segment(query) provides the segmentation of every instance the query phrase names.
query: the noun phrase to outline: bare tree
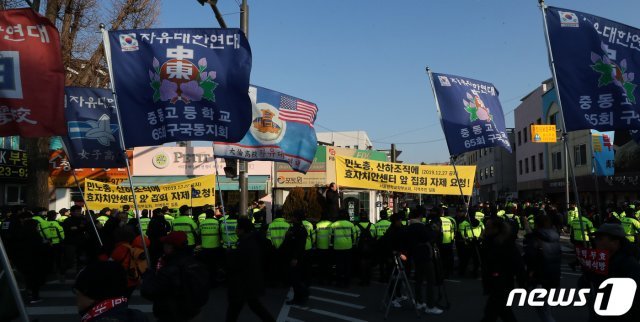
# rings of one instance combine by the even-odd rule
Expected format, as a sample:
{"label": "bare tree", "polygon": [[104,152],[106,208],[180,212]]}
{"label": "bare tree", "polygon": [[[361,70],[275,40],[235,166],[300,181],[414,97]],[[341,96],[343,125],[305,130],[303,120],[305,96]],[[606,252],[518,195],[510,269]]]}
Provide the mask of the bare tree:
{"label": "bare tree", "polygon": [[[95,0],[45,0],[46,4],[41,9],[40,0],[0,0],[0,9],[20,7],[26,4],[43,14],[56,25],[60,33],[63,63],[67,72],[66,85],[79,86],[105,87],[109,82],[103,48],[101,42],[102,38],[98,31],[99,24],[103,22],[110,22],[110,30],[145,28],[152,26],[158,19],[160,5],[159,0],[113,0],[109,3]],[[26,151],[29,157],[28,168],[29,174],[27,187],[26,200],[27,205],[33,207],[48,207],[52,191],[49,186],[48,176],[49,138],[24,139]]]}

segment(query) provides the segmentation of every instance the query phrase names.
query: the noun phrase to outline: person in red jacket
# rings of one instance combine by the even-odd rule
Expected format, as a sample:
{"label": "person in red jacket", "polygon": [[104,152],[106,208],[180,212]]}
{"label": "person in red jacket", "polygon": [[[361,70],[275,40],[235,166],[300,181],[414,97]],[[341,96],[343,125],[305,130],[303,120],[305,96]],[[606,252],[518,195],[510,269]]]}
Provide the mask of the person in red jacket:
{"label": "person in red jacket", "polygon": [[[124,268],[127,273],[127,280],[128,298],[130,298],[133,292],[140,283],[141,281],[141,275],[148,269],[141,236],[139,235],[134,238],[134,235],[131,229],[125,228],[120,228],[116,233],[116,246],[111,254],[110,259],[118,263]],[[150,244],[149,240],[144,238],[148,248]]]}

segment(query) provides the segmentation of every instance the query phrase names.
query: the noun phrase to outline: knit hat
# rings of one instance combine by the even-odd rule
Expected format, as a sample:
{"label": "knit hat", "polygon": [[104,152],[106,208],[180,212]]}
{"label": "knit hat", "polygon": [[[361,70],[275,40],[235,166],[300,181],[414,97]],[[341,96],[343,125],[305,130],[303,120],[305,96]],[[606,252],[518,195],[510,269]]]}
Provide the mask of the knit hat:
{"label": "knit hat", "polygon": [[89,265],[79,272],[73,288],[77,290],[86,296],[96,301],[100,301],[111,298],[119,297],[127,295],[127,278],[126,273],[120,264],[110,261],[100,261]]}
{"label": "knit hat", "polygon": [[174,231],[160,239],[162,243],[168,244],[177,247],[183,247],[186,245],[187,241],[187,236],[184,232],[180,231]]}

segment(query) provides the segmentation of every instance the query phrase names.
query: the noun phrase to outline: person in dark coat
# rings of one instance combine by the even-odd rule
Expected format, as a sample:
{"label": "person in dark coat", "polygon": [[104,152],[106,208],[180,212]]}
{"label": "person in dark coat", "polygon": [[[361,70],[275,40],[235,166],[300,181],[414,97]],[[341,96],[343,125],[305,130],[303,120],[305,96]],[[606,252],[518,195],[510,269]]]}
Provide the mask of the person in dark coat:
{"label": "person in dark coat", "polygon": [[157,208],[152,211],[153,216],[150,221],[147,228],[147,235],[151,244],[149,248],[151,264],[152,266],[156,265],[163,252],[163,246],[161,240],[161,238],[166,236],[171,230],[171,226],[165,218],[164,213],[161,208]]}
{"label": "person in dark coat", "polygon": [[140,288],[142,297],[153,301],[153,313],[158,322],[187,322],[199,317],[202,307],[208,302],[210,289],[208,269],[195,259],[187,247],[187,235],[183,232],[173,232],[160,239],[163,244],[164,256],[159,259],[156,270],[150,269],[143,276],[143,280]]}
{"label": "person in dark coat", "polygon": [[331,221],[336,221],[339,215],[340,205],[340,195],[338,189],[337,183],[331,183],[325,193],[326,209],[326,214],[327,218]]}
{"label": "person in dark coat", "polygon": [[147,322],[148,320],[145,314],[137,310],[128,308],[128,300],[126,296],[127,290],[127,278],[124,269],[118,264],[114,262],[97,262],[87,266],[79,273],[73,286],[73,290],[76,295],[76,300],[78,312],[81,317],[80,321],[85,322]]}
{"label": "person in dark coat", "polygon": [[288,302],[289,305],[304,305],[308,299],[309,294],[308,285],[305,285],[304,276],[304,256],[305,246],[308,234],[302,223],[304,219],[304,213],[299,210],[294,212],[291,222],[291,226],[287,232],[282,245],[280,249],[283,256],[282,258],[285,262],[285,267],[287,267],[287,274],[289,282],[293,289],[294,295],[293,299]]}
{"label": "person in dark coat", "polygon": [[30,304],[34,304],[42,302],[40,295],[40,288],[45,284],[47,275],[50,271],[52,267],[51,247],[41,234],[39,224],[36,220],[32,219],[30,213],[23,213],[21,216],[23,220],[22,225],[22,229],[19,235],[18,244],[18,250],[16,264],[18,271],[22,273],[25,278],[26,285],[30,293]]}
{"label": "person in dark coat", "polygon": [[497,217],[492,217],[487,220],[484,241],[481,248],[482,262],[482,281],[484,292],[488,296],[483,317],[481,321],[485,322],[490,321],[497,321],[498,318],[505,322],[516,321],[515,315],[509,306],[505,306],[510,292],[515,286],[515,280],[517,279],[519,285],[524,285],[525,276],[524,273],[524,263],[517,247],[511,235],[512,233],[509,225]]}
{"label": "person in dark coat", "polygon": [[629,278],[634,280],[636,285],[640,285],[640,264],[634,256],[635,251],[634,246],[629,242],[621,225],[608,223],[601,225],[599,229],[594,233],[595,237],[594,242],[597,249],[608,251],[610,255],[609,262],[608,271],[606,275],[595,274],[585,270],[581,279],[582,286],[591,288],[589,303],[587,306],[590,307],[590,316],[589,321],[594,322],[607,321],[640,321],[640,287],[636,288],[635,294],[633,297],[633,302],[629,311],[621,316],[601,316],[594,312],[594,300],[602,282],[610,278]]}
{"label": "person in dark coat", "polygon": [[245,304],[263,321],[276,321],[259,299],[264,293],[264,281],[262,269],[262,261],[264,240],[262,236],[257,232],[251,222],[248,218],[242,217],[238,219],[236,231],[238,237],[237,248],[231,251],[227,256],[227,265],[228,305],[226,319],[227,322],[237,321],[239,315]]}
{"label": "person in dark coat", "polygon": [[[535,217],[535,228],[532,232],[529,228],[528,220],[524,222],[527,233],[524,240],[524,249],[525,253],[524,257],[528,274],[528,284],[530,287],[541,288],[548,290],[554,288],[559,288],[560,284],[562,255],[560,241],[560,236],[551,218],[546,215],[539,215]],[[540,307],[536,307],[536,311],[542,321],[553,321],[548,304]]]}

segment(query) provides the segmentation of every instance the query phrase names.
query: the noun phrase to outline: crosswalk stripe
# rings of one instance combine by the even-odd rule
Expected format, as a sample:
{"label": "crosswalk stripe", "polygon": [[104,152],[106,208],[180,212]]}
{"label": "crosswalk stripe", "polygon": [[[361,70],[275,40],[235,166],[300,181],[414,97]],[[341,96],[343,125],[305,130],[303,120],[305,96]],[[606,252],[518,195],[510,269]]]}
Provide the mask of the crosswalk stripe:
{"label": "crosswalk stripe", "polygon": [[[28,316],[49,315],[78,315],[78,310],[76,306],[42,306],[40,307],[26,307]],[[152,305],[129,305],[129,308],[138,310],[144,313],[152,313]]]}
{"label": "crosswalk stripe", "polygon": [[294,290],[290,289],[285,299],[285,302],[282,306],[276,321],[279,322],[284,322],[288,321],[288,317],[290,309],[290,306],[285,303],[289,300],[289,299],[293,298],[293,291]]}
{"label": "crosswalk stripe", "polygon": [[367,321],[339,314],[323,310],[308,308],[309,307],[293,306],[292,307],[314,313],[346,321],[353,322],[367,322]]}
{"label": "crosswalk stripe", "polygon": [[309,289],[330,293],[347,296],[356,298],[360,297],[360,294],[356,294],[352,293],[338,291],[330,289],[319,287],[313,287],[313,286]]}
{"label": "crosswalk stripe", "polygon": [[329,299],[315,296],[309,296],[309,299],[330,303],[346,307],[348,307],[361,310],[365,308],[365,306],[350,303],[336,300]]}

